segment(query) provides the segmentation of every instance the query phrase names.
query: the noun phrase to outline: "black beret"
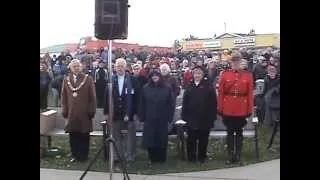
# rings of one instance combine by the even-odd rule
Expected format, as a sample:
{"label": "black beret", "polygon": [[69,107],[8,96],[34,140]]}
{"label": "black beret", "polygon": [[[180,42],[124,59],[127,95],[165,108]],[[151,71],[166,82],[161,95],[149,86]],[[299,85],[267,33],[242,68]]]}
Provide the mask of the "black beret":
{"label": "black beret", "polygon": [[154,76],[158,76],[161,77],[161,73],[159,69],[158,68],[155,68],[151,69],[149,76],[150,77]]}
{"label": "black beret", "polygon": [[191,70],[193,71],[197,69],[199,69],[203,71],[204,72],[205,72],[205,68],[201,66],[196,66]]}

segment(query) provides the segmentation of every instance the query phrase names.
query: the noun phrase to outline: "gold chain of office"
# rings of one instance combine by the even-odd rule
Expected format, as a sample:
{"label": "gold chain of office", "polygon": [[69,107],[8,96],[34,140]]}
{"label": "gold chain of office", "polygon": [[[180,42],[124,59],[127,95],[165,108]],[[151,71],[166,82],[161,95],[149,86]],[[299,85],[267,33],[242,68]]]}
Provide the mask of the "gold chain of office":
{"label": "gold chain of office", "polygon": [[87,79],[88,75],[85,75],[85,77],[78,87],[74,88],[71,83],[70,80],[70,76],[68,76],[67,81],[67,83],[70,89],[72,90],[73,94],[72,93],[73,97],[77,97],[78,95],[77,91],[79,91],[79,90],[85,83]]}

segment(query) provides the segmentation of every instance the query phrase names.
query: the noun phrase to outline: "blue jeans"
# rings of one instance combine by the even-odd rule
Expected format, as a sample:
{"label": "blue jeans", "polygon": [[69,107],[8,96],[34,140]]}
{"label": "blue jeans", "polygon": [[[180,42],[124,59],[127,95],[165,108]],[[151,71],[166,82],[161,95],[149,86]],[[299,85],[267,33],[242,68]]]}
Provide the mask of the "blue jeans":
{"label": "blue jeans", "polygon": [[52,99],[53,105],[54,107],[58,107],[59,105],[59,93],[57,89],[53,88],[51,88],[52,90]]}

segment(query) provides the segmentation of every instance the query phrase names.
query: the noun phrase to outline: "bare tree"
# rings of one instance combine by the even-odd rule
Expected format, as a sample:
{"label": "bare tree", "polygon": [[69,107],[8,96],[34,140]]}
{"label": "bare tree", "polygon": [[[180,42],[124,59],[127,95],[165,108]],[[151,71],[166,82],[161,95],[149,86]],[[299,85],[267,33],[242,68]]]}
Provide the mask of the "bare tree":
{"label": "bare tree", "polygon": [[198,40],[199,38],[195,36],[190,34],[189,37],[188,37],[182,40],[188,41],[191,40]]}

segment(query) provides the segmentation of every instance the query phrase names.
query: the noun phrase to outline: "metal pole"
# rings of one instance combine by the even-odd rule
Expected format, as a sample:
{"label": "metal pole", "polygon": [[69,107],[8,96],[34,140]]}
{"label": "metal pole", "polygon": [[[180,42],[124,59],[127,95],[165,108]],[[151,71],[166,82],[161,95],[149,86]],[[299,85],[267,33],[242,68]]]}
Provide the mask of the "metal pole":
{"label": "metal pole", "polygon": [[[109,107],[109,114],[108,116],[110,135],[111,140],[113,137],[113,130],[112,126],[113,116],[113,108],[112,83],[113,70],[112,65],[112,40],[108,40],[109,49],[108,54],[108,68],[109,74],[108,81],[108,85]],[[109,168],[110,180],[113,180],[113,158],[114,160],[113,153],[113,144],[111,143],[109,143]]]}

